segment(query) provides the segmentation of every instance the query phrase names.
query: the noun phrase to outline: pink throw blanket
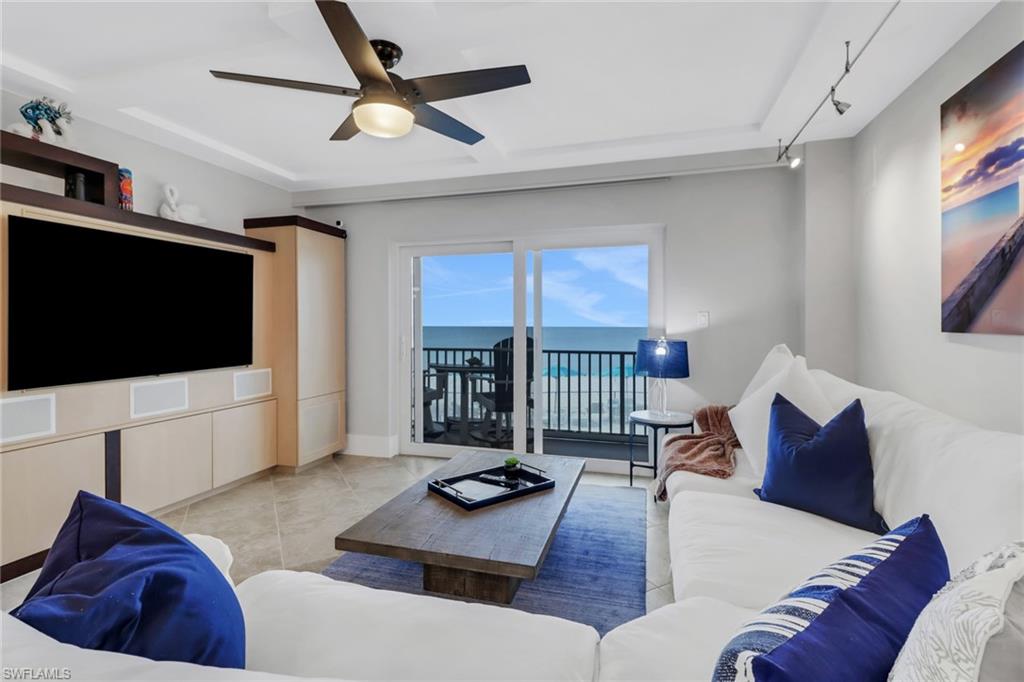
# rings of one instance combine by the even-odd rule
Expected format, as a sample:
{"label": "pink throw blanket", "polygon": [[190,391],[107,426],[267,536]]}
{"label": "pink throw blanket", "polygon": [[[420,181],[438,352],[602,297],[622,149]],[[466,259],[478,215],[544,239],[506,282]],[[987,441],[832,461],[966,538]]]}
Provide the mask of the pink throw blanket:
{"label": "pink throw blanket", "polygon": [[678,471],[688,471],[718,478],[727,478],[733,475],[735,468],[734,452],[740,445],[730,422],[727,405],[710,405],[698,409],[694,416],[701,433],[689,434],[671,434],[663,444],[663,460],[656,493],[657,500],[666,500],[666,481],[671,473]]}

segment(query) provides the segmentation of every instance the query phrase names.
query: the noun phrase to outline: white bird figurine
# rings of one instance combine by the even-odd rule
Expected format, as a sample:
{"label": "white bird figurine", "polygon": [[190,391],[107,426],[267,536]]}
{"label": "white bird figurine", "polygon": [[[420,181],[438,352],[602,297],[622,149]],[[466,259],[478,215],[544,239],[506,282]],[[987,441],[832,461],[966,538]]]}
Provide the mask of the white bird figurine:
{"label": "white bird figurine", "polygon": [[200,207],[192,204],[178,204],[179,193],[177,187],[170,185],[164,185],[164,194],[166,201],[159,207],[159,214],[166,219],[194,224],[201,225],[206,223],[206,219],[202,216]]}

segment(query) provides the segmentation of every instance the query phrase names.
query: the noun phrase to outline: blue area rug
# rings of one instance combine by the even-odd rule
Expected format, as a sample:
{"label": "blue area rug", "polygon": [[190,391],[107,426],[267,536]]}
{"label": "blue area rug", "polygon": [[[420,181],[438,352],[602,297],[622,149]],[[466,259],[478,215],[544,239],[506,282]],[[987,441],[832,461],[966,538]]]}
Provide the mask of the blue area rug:
{"label": "blue area rug", "polygon": [[[581,485],[576,490],[536,580],[523,582],[510,607],[533,613],[552,615],[592,626],[602,635],[620,624],[644,615],[646,610],[646,491],[638,488]],[[325,576],[370,587],[426,595],[422,587],[422,569],[421,564],[383,557],[347,552],[322,571]]]}

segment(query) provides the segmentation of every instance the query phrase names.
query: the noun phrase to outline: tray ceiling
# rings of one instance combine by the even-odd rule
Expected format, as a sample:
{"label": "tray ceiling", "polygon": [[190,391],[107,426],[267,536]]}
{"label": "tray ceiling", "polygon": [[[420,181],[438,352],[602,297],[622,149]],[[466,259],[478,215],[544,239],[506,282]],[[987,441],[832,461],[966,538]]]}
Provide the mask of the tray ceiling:
{"label": "tray ceiling", "polygon": [[[843,40],[862,44],[888,9],[888,3],[544,3],[480,2],[350,3],[369,37],[400,43],[406,54],[394,72],[408,76],[526,63],[534,81],[527,86],[436,104],[487,136],[472,148],[420,128],[395,141],[361,135],[345,143],[327,139],[350,110],[352,99],[215,80],[209,68],[352,86],[357,84],[312,2],[76,3],[2,3],[3,89],[30,96],[47,95],[69,102],[76,114],[291,190],[335,188],[573,166],[774,146],[777,137],[790,137],[843,68]],[[858,132],[983,16],[995,3],[903,3],[841,88],[840,97],[855,105],[843,118],[825,110],[806,132],[806,140],[846,137]]]}

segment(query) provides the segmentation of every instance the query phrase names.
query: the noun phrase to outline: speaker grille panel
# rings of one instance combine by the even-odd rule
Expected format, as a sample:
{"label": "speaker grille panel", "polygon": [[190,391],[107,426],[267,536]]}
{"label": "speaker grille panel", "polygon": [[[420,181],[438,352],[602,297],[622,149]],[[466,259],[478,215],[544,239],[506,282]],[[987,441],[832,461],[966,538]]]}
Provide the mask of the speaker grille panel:
{"label": "speaker grille panel", "polygon": [[7,443],[51,435],[56,432],[56,422],[55,411],[56,399],[55,394],[40,394],[42,395],[23,396],[0,399],[0,443]]}
{"label": "speaker grille panel", "polygon": [[132,383],[130,387],[131,396],[130,400],[131,404],[130,411],[133,419],[187,410],[189,405],[188,390],[188,380],[185,376],[181,378]]}
{"label": "speaker grille panel", "polygon": [[237,372],[234,373],[234,400],[239,401],[272,394],[272,372],[270,368]]}

